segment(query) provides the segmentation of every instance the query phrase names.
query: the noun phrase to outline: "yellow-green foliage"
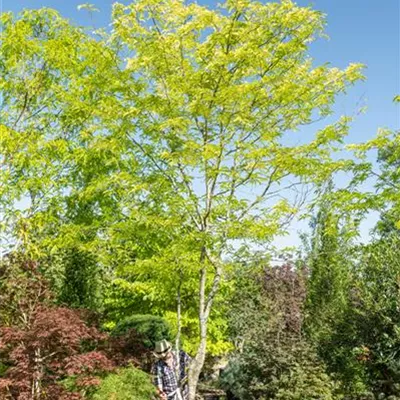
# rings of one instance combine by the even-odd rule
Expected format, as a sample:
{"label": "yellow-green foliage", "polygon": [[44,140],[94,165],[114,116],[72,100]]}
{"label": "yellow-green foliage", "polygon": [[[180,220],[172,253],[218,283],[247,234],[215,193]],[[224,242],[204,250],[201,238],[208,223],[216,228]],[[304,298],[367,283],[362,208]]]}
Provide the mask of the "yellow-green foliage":
{"label": "yellow-green foliage", "polygon": [[147,400],[155,396],[155,388],[151,381],[150,376],[144,372],[132,366],[127,368],[121,369],[115,373],[109,375],[103,379],[97,391],[93,396],[93,400]]}
{"label": "yellow-green foliage", "polygon": [[[25,11],[18,17],[6,12],[1,18],[3,32],[0,44],[0,88],[4,99],[0,140],[4,173],[0,174],[0,196],[6,234],[14,239],[35,258],[57,254],[60,248],[78,248],[95,256],[98,267],[106,271],[111,282],[107,290],[105,304],[111,324],[123,316],[140,312],[167,316],[176,311],[177,289],[181,283],[184,337],[193,348],[199,332],[195,317],[204,324],[211,318],[209,343],[214,353],[227,350],[223,306],[214,312],[213,305],[225,277],[227,256],[234,255],[242,243],[267,243],[285,230],[286,223],[299,211],[304,198],[291,193],[306,184],[320,184],[334,172],[348,167],[348,162],[332,155],[341,145],[348,128],[349,118],[345,117],[316,132],[315,136],[299,145],[290,144],[300,126],[329,115],[336,96],[362,77],[360,64],[351,64],[344,69],[314,64],[308,53],[310,43],[322,35],[325,21],[321,13],[288,0],[266,3],[240,0],[229,0],[213,9],[180,0],[139,0],[127,5],[114,3],[111,34],[100,32],[94,35],[74,26],[51,9]],[[27,207],[20,211],[15,203],[23,198]]]}

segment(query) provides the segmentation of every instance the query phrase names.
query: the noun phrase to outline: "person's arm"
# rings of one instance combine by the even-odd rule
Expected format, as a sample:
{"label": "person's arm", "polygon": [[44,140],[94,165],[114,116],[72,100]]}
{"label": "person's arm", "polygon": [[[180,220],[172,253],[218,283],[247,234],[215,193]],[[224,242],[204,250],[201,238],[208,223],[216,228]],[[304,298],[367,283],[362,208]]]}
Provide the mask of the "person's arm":
{"label": "person's arm", "polygon": [[163,388],[161,373],[161,372],[157,365],[155,363],[152,368],[151,373],[153,377],[153,383],[156,387],[157,393],[161,400],[167,400],[167,395],[164,393]]}

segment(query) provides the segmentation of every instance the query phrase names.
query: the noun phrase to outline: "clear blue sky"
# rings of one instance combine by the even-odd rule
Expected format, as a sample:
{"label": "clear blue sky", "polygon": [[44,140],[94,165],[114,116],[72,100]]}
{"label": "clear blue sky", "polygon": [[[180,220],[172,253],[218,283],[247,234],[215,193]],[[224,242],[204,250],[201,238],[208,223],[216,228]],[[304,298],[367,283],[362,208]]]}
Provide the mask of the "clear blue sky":
{"label": "clear blue sky", "polygon": [[[347,142],[361,142],[373,137],[379,127],[388,127],[392,129],[400,129],[400,110],[392,101],[393,97],[400,92],[400,0],[385,0],[381,2],[374,0],[313,0],[298,0],[297,4],[305,6],[310,5],[327,14],[327,33],[331,40],[322,39],[311,45],[310,53],[316,64],[328,62],[335,66],[343,68],[351,62],[360,62],[366,65],[366,81],[358,84],[349,91],[348,95],[339,97],[334,108],[336,116],[355,113],[360,106],[367,106],[366,113],[358,116],[356,121],[352,126]],[[97,28],[107,27],[110,22],[110,15],[112,0],[0,0],[3,11],[19,11],[25,8],[51,7],[56,9],[64,16],[81,25],[93,25]],[[95,13],[92,20],[86,10],[77,11],[77,5],[90,2],[100,9],[100,13]],[[295,224],[291,235],[285,240],[283,244],[298,243],[295,232],[300,226]],[[218,1],[198,0],[199,4],[214,7]],[[372,218],[364,227],[364,237],[373,223]],[[123,0],[122,3],[128,4],[129,0]]]}

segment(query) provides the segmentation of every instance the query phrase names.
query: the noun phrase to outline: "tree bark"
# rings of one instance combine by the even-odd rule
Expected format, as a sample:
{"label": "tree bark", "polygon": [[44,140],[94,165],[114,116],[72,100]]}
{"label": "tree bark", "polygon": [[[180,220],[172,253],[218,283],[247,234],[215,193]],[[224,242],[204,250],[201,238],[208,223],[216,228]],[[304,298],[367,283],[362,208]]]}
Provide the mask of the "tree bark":
{"label": "tree bark", "polygon": [[35,364],[35,368],[33,376],[32,387],[32,399],[35,400],[39,400],[41,397],[41,386],[43,375],[43,362],[40,348],[36,348],[35,351],[34,360]]}
{"label": "tree bark", "polygon": [[204,365],[206,353],[207,341],[207,335],[208,321],[213,301],[218,288],[221,275],[221,266],[219,265],[215,266],[215,273],[211,289],[208,295],[206,297],[206,265],[205,261],[207,254],[204,248],[201,256],[202,266],[200,271],[199,310],[200,343],[199,344],[196,355],[192,361],[189,370],[189,400],[195,400],[196,396],[196,392],[201,371]]}
{"label": "tree bark", "polygon": [[180,374],[180,358],[179,354],[180,350],[181,325],[181,287],[183,278],[182,277],[182,270],[180,270],[179,273],[179,281],[177,291],[177,332],[175,344],[176,354],[177,355],[176,372],[177,381],[179,382]]}
{"label": "tree bark", "polygon": [[192,360],[189,371],[189,400],[195,400],[198,383],[200,374],[202,370],[204,363],[206,354],[207,334],[207,322],[204,322],[201,327],[202,333],[199,346],[195,358]]}
{"label": "tree bark", "polygon": [[201,266],[199,284],[199,318],[200,340],[196,355],[191,363],[189,371],[189,400],[195,400],[197,387],[199,378],[205,359],[207,336],[207,325],[208,319],[205,312],[206,298],[206,279],[207,279],[205,262],[206,252],[204,247],[201,252],[200,259]]}

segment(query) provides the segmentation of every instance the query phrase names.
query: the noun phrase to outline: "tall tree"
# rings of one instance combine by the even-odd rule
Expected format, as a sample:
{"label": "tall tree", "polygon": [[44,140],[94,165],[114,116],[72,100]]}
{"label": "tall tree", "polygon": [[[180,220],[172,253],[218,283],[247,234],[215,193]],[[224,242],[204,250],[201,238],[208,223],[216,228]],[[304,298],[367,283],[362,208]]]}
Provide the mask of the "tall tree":
{"label": "tall tree", "polygon": [[352,267],[351,252],[353,244],[353,238],[358,226],[352,220],[353,216],[335,211],[332,199],[335,195],[334,187],[332,181],[328,181],[318,202],[318,208],[315,216],[311,222],[312,232],[306,261],[310,274],[307,284],[308,289],[306,306],[308,331],[322,348],[322,352],[332,350],[324,348],[323,344],[329,337],[339,321],[347,306],[351,271]]}
{"label": "tall tree", "polygon": [[[397,395],[399,390],[396,384],[399,369],[397,359],[398,319],[393,311],[398,303],[398,264],[396,256],[398,250],[400,209],[399,182],[400,137],[399,132],[380,128],[375,138],[364,143],[350,146],[358,157],[354,164],[354,178],[348,188],[335,191],[323,202],[315,224],[315,237],[311,260],[312,275],[310,280],[309,307],[310,329],[330,370],[340,377],[344,391],[350,395],[377,395],[384,396]],[[356,245],[349,240],[349,224],[339,223],[343,216],[350,215],[350,222],[368,216],[370,211],[376,211],[382,214],[368,245]],[[371,161],[371,151],[377,158]],[[339,229],[342,224],[347,230]]]}
{"label": "tall tree", "polygon": [[31,10],[26,10],[17,16],[4,12],[1,17],[2,35],[0,43],[0,88],[2,99],[0,134],[1,158],[1,178],[2,233],[11,242],[9,247],[17,246],[37,257],[43,248],[62,247],[95,242],[97,235],[104,227],[103,221],[110,214],[116,216],[124,203],[119,201],[119,188],[135,176],[132,172],[135,164],[122,156],[116,134],[109,126],[118,112],[115,108],[122,91],[129,89],[125,81],[130,79],[130,74],[119,70],[118,49],[107,45],[101,31],[92,36],[63,18],[53,9]]}
{"label": "tall tree", "polygon": [[[324,181],[334,171],[347,166],[346,162],[332,159],[331,154],[347,133],[347,117],[320,130],[308,143],[293,145],[291,140],[297,128],[329,115],[336,95],[361,78],[361,66],[353,64],[343,71],[326,65],[315,67],[307,52],[308,45],[323,31],[324,16],[312,9],[299,7],[287,0],[266,5],[246,0],[228,0],[215,11],[179,0],[140,0],[128,6],[114,4],[112,35],[95,38],[72,26],[51,9],[25,13],[18,19],[6,14],[2,16],[4,30],[1,42],[1,89],[5,98],[2,120],[2,204],[6,211],[6,224],[28,249],[37,249],[77,244],[96,253],[102,263],[112,263],[112,255],[118,254],[129,267],[125,272],[135,276],[145,274],[140,266],[148,265],[147,276],[164,276],[150,269],[161,256],[172,275],[177,263],[167,263],[173,254],[164,249],[177,249],[178,260],[187,260],[187,276],[196,276],[199,328],[199,344],[190,372],[190,398],[194,399],[197,383],[205,358],[210,315],[224,270],[224,258],[235,252],[240,242],[265,243],[282,231],[304,202],[303,185]],[[15,202],[25,196],[30,198],[26,212],[15,211]],[[126,247],[137,236],[141,236],[146,249]],[[121,232],[130,232],[131,236],[123,237]],[[147,230],[154,236],[145,237]]]}
{"label": "tall tree", "polygon": [[199,346],[190,371],[190,399],[194,398],[198,378],[205,359],[208,320],[223,272],[223,257],[235,250],[234,242],[243,240],[259,242],[267,241],[283,229],[284,224],[299,208],[301,197],[286,192],[307,182],[323,180],[334,170],[343,166],[342,162],[333,162],[329,155],[334,146],[346,133],[346,119],[319,131],[310,143],[297,146],[288,145],[285,136],[300,126],[311,122],[314,115],[327,116],[336,94],[361,77],[359,65],[352,65],[344,71],[326,66],[313,68],[312,61],[307,55],[307,45],[323,30],[324,18],[320,13],[307,8],[301,8],[289,1],[264,5],[248,1],[227,1],[218,9],[214,10],[177,0],[156,1],[142,0],[126,7],[119,5],[114,6],[113,40],[123,43],[129,52],[126,68],[136,74],[145,87],[137,96],[135,108],[124,113],[123,128],[134,145],[144,169],[152,172],[173,191],[165,206],[168,210],[167,221],[177,221],[185,229],[178,240],[189,237],[190,253],[198,256],[195,266],[199,272],[198,311],[200,330]]}
{"label": "tall tree", "polygon": [[[120,133],[113,128],[114,116],[119,114],[117,106],[124,90],[131,90],[136,83],[130,72],[120,70],[119,49],[106,43],[106,36],[100,31],[90,34],[61,17],[57,11],[47,9],[27,10],[18,15],[3,13],[0,20],[2,31],[0,42],[0,89],[2,97],[0,129],[1,169],[0,174],[1,244],[3,253],[16,249],[29,253],[33,259],[43,258],[47,267],[46,276],[56,283],[63,301],[71,305],[97,307],[99,285],[93,284],[114,266],[100,255],[112,253],[105,244],[110,221],[119,221],[122,212],[136,195],[135,161],[119,140]],[[77,285],[71,282],[78,279],[84,292],[76,293]],[[122,200],[119,193],[123,186],[127,189]],[[78,260],[78,255],[86,255]]]}

